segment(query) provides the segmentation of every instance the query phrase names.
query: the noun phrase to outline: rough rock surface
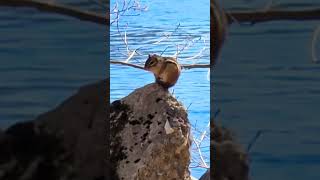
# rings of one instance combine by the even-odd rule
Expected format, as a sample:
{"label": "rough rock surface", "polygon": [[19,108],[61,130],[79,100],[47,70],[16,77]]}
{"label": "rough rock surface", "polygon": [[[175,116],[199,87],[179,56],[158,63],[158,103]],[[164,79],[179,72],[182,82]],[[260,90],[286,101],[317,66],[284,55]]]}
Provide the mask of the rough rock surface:
{"label": "rough rock surface", "polygon": [[190,146],[189,133],[190,129],[186,111],[182,104],[177,101],[169,92],[157,84],[153,83],[138,89],[124,98],[116,101],[111,104],[110,114],[111,138],[111,147],[110,157],[114,168],[111,172],[115,172],[112,178],[117,180],[189,180],[190,176],[188,168],[190,160],[189,147]]}
{"label": "rough rock surface", "polygon": [[211,161],[212,168],[213,172],[210,173],[209,169],[199,180],[209,180],[211,174],[211,180],[248,180],[249,174],[249,165],[247,153],[243,149],[241,145],[235,140],[234,136],[231,131],[223,127],[214,125],[211,129],[211,138],[210,142],[212,154]]}
{"label": "rough rock surface", "polygon": [[105,146],[106,128],[105,124],[107,117],[105,108],[107,103],[105,101],[107,85],[106,80],[98,83],[80,88],[79,92],[64,102],[57,108],[41,115],[36,120],[15,124],[3,132],[0,132],[0,179],[7,180],[89,180],[97,180],[104,179],[105,169],[105,158],[106,151]]}

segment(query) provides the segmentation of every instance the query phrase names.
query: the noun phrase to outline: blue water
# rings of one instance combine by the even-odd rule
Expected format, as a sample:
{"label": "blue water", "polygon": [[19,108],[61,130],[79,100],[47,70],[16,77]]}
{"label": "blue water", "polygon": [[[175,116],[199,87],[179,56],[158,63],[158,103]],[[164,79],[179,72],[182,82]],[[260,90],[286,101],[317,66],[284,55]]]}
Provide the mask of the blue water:
{"label": "blue water", "polygon": [[[162,0],[152,0],[147,1],[141,1],[141,5],[148,5],[148,11],[141,12],[139,16],[128,16],[120,20],[120,29],[123,35],[126,30],[129,47],[132,50],[139,48],[140,55],[135,56],[130,62],[139,64],[143,64],[147,58],[149,53],[161,54],[165,49],[164,56],[171,56],[175,54],[176,50],[176,44],[182,46],[186,43],[194,41],[194,45],[188,49],[183,51],[178,57],[179,62],[187,64],[197,63],[209,63],[209,47],[210,15],[209,6],[210,2],[206,0],[195,1],[191,0],[176,1]],[[186,108],[189,107],[188,112],[189,119],[194,128],[193,134],[195,138],[199,138],[201,132],[205,131],[210,117],[210,91],[209,80],[207,79],[208,69],[194,69],[192,70],[184,70],[181,75],[178,82],[170,91],[174,91],[174,95],[183,103]],[[155,81],[151,73],[138,69],[116,65],[111,65],[111,69],[110,73],[111,79],[110,96],[112,101],[123,97],[127,95],[135,89]],[[112,60],[123,60],[127,59],[127,52],[123,41],[120,37],[116,25],[110,27],[110,38],[111,50],[110,55]],[[201,143],[202,152],[207,164],[210,165],[209,137]],[[191,174],[195,177],[199,178],[205,172],[206,168],[191,168]],[[162,38],[164,33],[169,33],[174,31],[178,25],[179,27],[170,38],[157,44],[152,44]],[[192,158],[195,159],[191,166],[197,166],[196,162],[200,162],[197,151],[194,146],[192,149]],[[185,59],[191,57],[199,53],[205,46],[207,48],[203,53],[201,58],[190,60]],[[114,4],[115,0],[110,3]]]}
{"label": "blue water", "polygon": [[[320,179],[320,148],[319,133],[320,129],[318,103],[320,99],[320,88],[318,84],[320,77],[320,66],[311,63],[310,48],[312,33],[320,21],[282,21],[261,23],[251,26],[233,24],[230,28],[230,33],[222,53],[221,61],[213,73],[216,86],[216,107],[222,110],[216,121],[233,129],[238,136],[239,140],[245,147],[258,130],[266,130],[251,149],[251,175],[253,179],[265,180],[274,179]],[[41,12],[31,8],[14,8],[0,7],[0,127],[4,128],[16,122],[33,119],[38,115],[54,108],[71,95],[75,93],[80,86],[105,78],[105,27],[58,14]],[[172,55],[175,51],[175,43],[179,44],[189,37],[196,38],[201,34],[204,40],[208,38],[208,1],[144,1],[149,6],[149,10],[136,17],[128,17],[128,36],[133,49],[142,45],[146,45],[141,51],[142,56],[137,56],[132,62],[141,62],[145,60],[148,53],[159,53],[169,46],[164,55]],[[189,118],[192,124],[204,128],[209,118],[209,84],[207,80],[207,70],[203,69],[183,70],[180,80],[174,88],[174,94],[189,108]],[[124,96],[135,89],[153,81],[152,75],[133,68],[125,68],[111,65],[111,99],[115,100]],[[261,1],[249,0],[238,1],[224,0],[223,5],[229,10],[262,9],[269,1],[265,0]],[[293,9],[309,9],[319,7],[319,3],[308,0],[282,0],[274,1],[278,8]],[[122,42],[117,39],[114,27],[111,31],[111,58],[124,59]],[[83,1],[58,1],[88,10],[103,12],[99,6]],[[182,53],[180,60],[184,63],[193,63],[193,61],[184,61],[183,58],[195,55],[205,45],[199,40],[195,46]],[[164,41],[159,45],[149,45],[160,38],[163,32],[172,32],[180,22],[180,27],[169,41]],[[198,178],[204,170],[200,168],[192,168],[192,174]],[[209,53],[205,52],[198,62],[208,62]],[[203,150],[208,158],[208,148]]]}
{"label": "blue water", "polygon": [[52,13],[41,12],[32,8],[22,8],[0,7],[0,127],[5,128],[17,122],[33,119],[40,114],[48,111],[57,106],[68,97],[75,93],[80,86],[100,80],[105,78],[106,73],[104,68],[106,62],[105,58],[104,37],[106,27],[89,22],[81,21],[74,18]]}
{"label": "blue water", "polygon": [[[265,131],[254,145],[250,153],[251,162],[251,175],[252,179],[266,180],[275,179],[281,180],[286,179],[294,180],[309,179],[320,179],[320,143],[319,139],[320,133],[319,111],[320,93],[320,65],[311,63],[311,41],[313,32],[320,22],[320,21],[283,21],[259,23],[253,26],[234,24],[230,27],[229,37],[224,47],[220,61],[214,73],[216,105],[221,111],[217,121],[235,131],[238,136],[238,140],[246,147],[259,129]],[[237,1],[225,0],[224,5],[227,10],[244,10],[245,5],[251,9],[260,9],[268,1]],[[284,4],[276,8],[283,8],[287,10],[300,9],[295,5],[300,4],[302,9],[320,8],[320,4],[312,1],[283,1],[273,1]],[[317,48],[318,58],[320,55],[319,42]]]}

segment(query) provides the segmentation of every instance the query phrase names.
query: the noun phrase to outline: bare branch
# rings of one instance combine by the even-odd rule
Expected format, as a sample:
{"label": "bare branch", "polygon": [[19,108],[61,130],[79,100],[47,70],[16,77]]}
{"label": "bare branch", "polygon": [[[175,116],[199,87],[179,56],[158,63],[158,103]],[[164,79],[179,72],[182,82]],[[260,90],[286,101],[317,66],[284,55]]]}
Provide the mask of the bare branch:
{"label": "bare branch", "polygon": [[[268,21],[279,20],[315,20],[320,19],[320,9],[315,9],[311,10],[299,10],[285,11],[281,10],[262,12],[264,11],[248,12],[231,12],[227,13],[228,15],[228,20],[230,24],[236,22],[236,21],[241,22],[248,22],[255,23]],[[42,2],[34,0],[0,0],[0,6],[26,7],[33,7],[38,9],[42,11],[53,12],[66,15],[77,18],[83,20],[94,22],[100,24],[109,26],[109,20],[110,20],[108,15],[106,16],[67,6],[49,2]],[[139,7],[139,4],[130,8],[135,10],[139,9],[143,11],[147,9],[147,7]]]}
{"label": "bare branch", "polygon": [[199,143],[195,140],[193,141],[197,148],[199,156],[201,161],[201,165],[203,165],[203,167],[208,168],[208,166],[205,161],[203,157]]}
{"label": "bare branch", "polygon": [[121,61],[115,61],[111,60],[110,63],[112,64],[116,64],[128,66],[140,69],[145,70],[143,66],[133,64]]}
{"label": "bare branch", "polygon": [[[127,66],[134,67],[134,68],[143,69],[144,71],[144,67],[139,65],[134,64],[123,61],[115,60],[110,60],[110,64],[115,64]],[[189,65],[187,64],[184,64],[180,65],[182,69],[186,69],[201,68],[210,68],[210,64],[193,64]]]}
{"label": "bare branch", "polygon": [[34,0],[1,0],[0,2],[0,6],[4,6],[23,7],[33,7],[38,9],[39,10],[48,12],[52,12],[60,14],[66,15],[77,18],[81,20],[84,20],[93,22],[104,25],[109,25],[109,16],[105,16],[95,13],[82,10],[68,6],[64,5],[60,5],[55,3],[47,2],[42,2]]}
{"label": "bare branch", "polygon": [[181,68],[186,69],[201,68],[210,68],[210,64],[193,64],[191,65],[181,65]]}
{"label": "bare branch", "polygon": [[180,23],[179,23],[176,28],[175,28],[173,32],[167,34],[163,34],[165,35],[157,41],[151,44],[158,44],[162,41],[166,39],[168,39],[179,29],[180,25]]}
{"label": "bare branch", "polygon": [[234,21],[235,18],[237,22],[246,22],[255,23],[268,21],[283,20],[313,20],[320,19],[320,9],[316,9],[312,10],[294,10],[290,11],[278,10],[269,11],[265,12],[266,11],[246,12],[231,12],[227,13],[229,25],[230,24],[236,21]]}

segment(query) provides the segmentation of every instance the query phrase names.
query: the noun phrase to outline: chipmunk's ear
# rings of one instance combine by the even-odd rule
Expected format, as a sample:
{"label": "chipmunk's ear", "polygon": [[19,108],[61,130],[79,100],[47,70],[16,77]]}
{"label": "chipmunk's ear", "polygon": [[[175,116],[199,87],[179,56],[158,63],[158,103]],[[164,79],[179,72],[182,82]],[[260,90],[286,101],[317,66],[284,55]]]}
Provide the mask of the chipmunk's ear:
{"label": "chipmunk's ear", "polygon": [[176,61],[179,59],[177,58],[179,57],[175,56],[171,58],[174,59]]}
{"label": "chipmunk's ear", "polygon": [[148,54],[148,58],[152,57],[151,56],[151,54]]}

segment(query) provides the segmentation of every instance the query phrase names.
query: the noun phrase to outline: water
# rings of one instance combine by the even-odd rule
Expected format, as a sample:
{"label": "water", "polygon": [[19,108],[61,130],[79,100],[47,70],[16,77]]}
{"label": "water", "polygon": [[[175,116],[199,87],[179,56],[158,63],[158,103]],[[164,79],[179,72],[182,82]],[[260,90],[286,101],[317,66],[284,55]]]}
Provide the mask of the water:
{"label": "water", "polygon": [[[288,179],[292,180],[311,179],[320,179],[320,143],[319,139],[320,125],[319,121],[320,111],[319,112],[320,90],[319,82],[320,76],[320,65],[311,63],[311,41],[313,32],[320,22],[320,21],[283,21],[259,23],[253,26],[233,24],[230,28],[230,33],[222,53],[221,60],[214,72],[214,79],[216,86],[216,106],[221,109],[218,122],[233,129],[238,136],[239,141],[246,147],[258,130],[265,130],[251,151],[251,173],[252,179],[266,180],[275,179]],[[251,9],[260,9],[268,1],[242,1],[235,4],[230,0],[223,2],[227,9],[239,10],[245,6]],[[300,3],[302,9],[319,8],[320,4],[310,1],[272,1],[276,4],[287,4],[280,7],[288,10],[299,9],[295,4]],[[320,50],[317,46],[318,57]]]}
{"label": "water", "polygon": [[[217,120],[235,131],[241,144],[247,145],[258,130],[266,130],[251,150],[251,176],[255,179],[300,179],[320,179],[319,171],[320,167],[319,115],[318,104],[320,97],[320,88],[318,84],[320,77],[320,66],[311,63],[310,44],[313,30],[319,25],[319,21],[281,21],[261,23],[251,26],[241,26],[234,24],[230,27],[230,34],[222,52],[221,62],[213,73],[216,86],[216,106],[222,110]],[[38,115],[54,108],[71,95],[82,85],[105,78],[105,42],[105,27],[58,14],[41,12],[30,8],[14,8],[0,7],[0,127],[4,128],[16,122],[32,119]],[[150,8],[138,17],[131,17],[127,32],[133,49],[143,45],[148,45],[141,49],[142,56],[138,56],[132,60],[141,62],[146,59],[147,54],[161,52],[169,45],[171,45],[164,54],[171,55],[175,53],[175,43],[181,43],[185,37],[198,37],[200,33],[207,40],[209,22],[207,18],[207,1],[168,1],[146,1]],[[189,118],[192,124],[197,123],[197,127],[205,127],[209,117],[209,86],[206,69],[184,70],[177,85],[173,88],[176,96],[188,107],[191,102]],[[153,81],[152,75],[133,68],[125,68],[118,66],[111,66],[111,86],[112,100],[123,97],[133,90]],[[262,9],[268,1],[256,1],[252,0],[240,1],[224,0],[223,5],[230,10]],[[282,6],[277,8],[296,9],[307,9],[319,7],[319,3],[299,0],[272,1]],[[122,41],[114,39],[111,49],[111,57],[118,59],[124,59]],[[159,45],[149,45],[160,38],[163,32],[172,32],[180,21],[180,28],[172,36],[171,41],[164,41]],[[181,58],[195,55],[205,46],[200,40],[195,46],[181,54]],[[82,1],[72,2],[65,2],[80,8],[96,11],[102,10],[95,5],[89,5]],[[197,177],[203,173],[203,169],[192,169],[192,174]],[[197,61],[208,62],[208,51]],[[111,29],[111,37],[116,38],[115,29]],[[207,157],[209,148],[203,150]],[[186,63],[193,63],[193,61],[182,61]],[[159,12],[165,12],[160,17]]]}
{"label": "water", "polygon": [[[138,16],[127,16],[120,21],[120,29],[123,35],[126,30],[129,47],[132,50],[139,48],[139,54],[129,61],[134,63],[143,64],[147,58],[149,53],[161,54],[165,49],[164,56],[173,56],[176,52],[176,44],[180,45],[180,49],[185,44],[194,40],[194,45],[184,51],[180,54],[178,59],[180,63],[190,64],[195,63],[209,63],[209,48],[210,15],[209,6],[210,2],[206,0],[195,1],[191,0],[178,1],[160,0],[141,1],[141,5],[147,5],[149,9]],[[174,91],[174,95],[183,103],[186,108],[189,107],[188,116],[191,124],[198,129],[193,131],[196,138],[200,136],[199,131],[203,132],[205,130],[210,118],[210,91],[209,80],[207,79],[208,73],[208,69],[193,69],[191,70],[184,70],[181,75],[178,82],[170,91]],[[135,89],[155,81],[151,73],[138,69],[116,65],[111,65],[111,69],[110,73],[111,79],[110,96],[112,101],[126,96]],[[127,51],[123,41],[120,37],[115,23],[110,29],[111,59],[116,60],[125,60]],[[206,163],[210,164],[209,138],[206,138],[201,145]],[[206,168],[191,168],[191,174],[195,177],[199,178],[205,172]],[[162,41],[158,44],[151,44],[156,42],[164,36],[163,33],[173,33],[169,39]],[[194,146],[192,149],[192,156],[196,162],[200,162],[199,155]],[[203,48],[208,48],[203,51],[201,58],[189,60],[185,59],[194,56],[200,52]],[[191,166],[195,166],[198,164],[192,163]],[[115,0],[110,3],[114,4]]]}
{"label": "water", "polygon": [[22,8],[0,7],[0,127],[5,128],[17,122],[33,119],[40,114],[48,111],[57,106],[68,97],[75,93],[80,86],[100,80],[105,78],[106,73],[104,68],[106,63],[105,56],[104,40],[105,27],[100,25],[53,13],[41,12],[32,8]]}

